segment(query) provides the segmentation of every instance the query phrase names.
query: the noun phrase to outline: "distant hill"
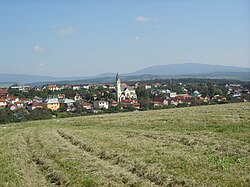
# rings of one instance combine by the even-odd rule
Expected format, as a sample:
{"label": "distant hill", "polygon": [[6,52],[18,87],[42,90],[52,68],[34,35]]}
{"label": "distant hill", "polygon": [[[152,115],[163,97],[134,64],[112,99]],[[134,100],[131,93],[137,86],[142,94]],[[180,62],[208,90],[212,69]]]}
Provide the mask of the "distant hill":
{"label": "distant hill", "polygon": [[85,77],[62,77],[44,76],[33,75],[21,74],[0,74],[0,83],[21,83],[26,84],[26,83],[43,82],[50,82],[57,81],[72,80],[85,79]]}
{"label": "distant hill", "polygon": [[[250,68],[247,68],[230,66],[212,65],[204,64],[184,63],[186,64],[179,64],[161,65],[153,66],[136,71],[131,73],[121,74],[123,81],[135,81],[165,78],[188,78],[186,77],[195,78],[205,78],[228,79],[233,79],[246,81],[250,81]],[[115,72],[113,73],[105,73],[98,75],[90,77],[63,77],[41,76],[21,74],[0,74],[0,83],[4,83],[9,82],[26,84],[29,83],[35,83],[30,85],[54,83],[60,84],[67,83],[77,84],[88,83],[103,83],[114,82]]]}
{"label": "distant hill", "polygon": [[161,65],[151,66],[134,72],[129,74],[130,75],[143,75],[147,74],[154,75],[183,75],[202,74],[210,73],[223,72],[249,72],[250,74],[250,68],[237,67],[233,66],[226,66],[216,65],[202,64],[190,63],[186,63],[184,64],[177,64]]}

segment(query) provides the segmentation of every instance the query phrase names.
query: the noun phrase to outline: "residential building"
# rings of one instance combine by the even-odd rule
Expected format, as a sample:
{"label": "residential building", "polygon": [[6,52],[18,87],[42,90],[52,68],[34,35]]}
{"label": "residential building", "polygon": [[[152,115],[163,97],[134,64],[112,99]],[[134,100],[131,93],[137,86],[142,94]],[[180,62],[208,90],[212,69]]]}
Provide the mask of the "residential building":
{"label": "residential building", "polygon": [[59,89],[57,85],[48,85],[47,88],[48,89],[52,91],[58,91]]}
{"label": "residential building", "polygon": [[65,107],[66,109],[66,111],[71,112],[75,111],[76,109],[74,105],[75,101],[76,100],[69,99],[65,98],[67,99],[64,99],[60,101],[60,108],[61,108]]}
{"label": "residential building", "polygon": [[81,102],[80,103],[83,108],[89,110],[93,109],[93,105],[92,104],[85,101],[86,100],[81,100]]}
{"label": "residential building", "polygon": [[108,101],[101,100],[99,101],[94,101],[94,109],[108,109],[109,108],[109,104]]}
{"label": "residential building", "polygon": [[33,102],[27,105],[27,109],[30,111],[37,109],[42,109],[44,105],[43,103],[39,102]]}
{"label": "residential building", "polygon": [[49,109],[53,111],[57,111],[60,107],[60,104],[57,98],[51,98],[53,99],[49,99],[45,100],[45,108]]}
{"label": "residential building", "polygon": [[0,98],[3,97],[7,97],[8,95],[8,91],[3,89],[1,89],[0,92]]}
{"label": "residential building", "polygon": [[0,108],[5,108],[7,106],[7,102],[6,99],[2,98],[0,98]]}

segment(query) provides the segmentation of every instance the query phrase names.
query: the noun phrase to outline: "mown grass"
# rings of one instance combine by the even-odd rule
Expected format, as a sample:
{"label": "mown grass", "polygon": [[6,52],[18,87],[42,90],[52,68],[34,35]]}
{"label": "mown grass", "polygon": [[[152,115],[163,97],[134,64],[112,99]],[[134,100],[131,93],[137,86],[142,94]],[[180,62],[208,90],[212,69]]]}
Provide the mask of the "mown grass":
{"label": "mown grass", "polygon": [[49,120],[29,122],[0,126],[0,186],[123,186],[250,186],[250,103],[234,104],[194,107],[131,113],[123,113]]}

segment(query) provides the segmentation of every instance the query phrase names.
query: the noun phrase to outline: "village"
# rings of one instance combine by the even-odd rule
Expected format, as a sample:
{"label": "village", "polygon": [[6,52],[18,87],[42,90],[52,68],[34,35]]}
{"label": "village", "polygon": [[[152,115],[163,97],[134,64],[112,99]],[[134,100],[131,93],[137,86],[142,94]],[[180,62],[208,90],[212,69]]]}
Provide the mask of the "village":
{"label": "village", "polygon": [[[143,82],[122,83],[117,72],[115,84],[84,84],[80,85],[66,84],[59,84],[61,85],[52,84],[41,86],[33,86],[13,85],[7,88],[2,88],[0,91],[0,112],[7,111],[11,114],[12,113],[18,120],[22,121],[22,115],[27,113],[27,115],[35,111],[36,117],[38,112],[47,111],[49,116],[60,117],[65,117],[77,115],[118,112],[129,111],[138,111],[151,109],[155,109],[179,107],[204,105],[213,104],[219,104],[233,102],[244,102],[249,101],[250,92],[249,91],[249,84],[241,85],[242,84],[222,83],[218,84],[209,82],[205,84],[198,80],[198,83],[183,82],[175,81],[173,84],[173,80],[147,83]],[[32,119],[42,119],[42,117]],[[3,113],[1,118],[4,118]]]}

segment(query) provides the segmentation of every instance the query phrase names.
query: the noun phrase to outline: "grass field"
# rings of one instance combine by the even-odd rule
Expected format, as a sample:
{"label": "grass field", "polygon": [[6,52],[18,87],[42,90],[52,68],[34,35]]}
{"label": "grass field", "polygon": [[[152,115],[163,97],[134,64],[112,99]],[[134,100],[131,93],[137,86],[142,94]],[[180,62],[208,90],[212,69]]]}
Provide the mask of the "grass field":
{"label": "grass field", "polygon": [[107,114],[103,115],[27,122],[0,126],[0,186],[63,186],[250,186],[250,103],[219,105],[183,108],[132,113]]}

